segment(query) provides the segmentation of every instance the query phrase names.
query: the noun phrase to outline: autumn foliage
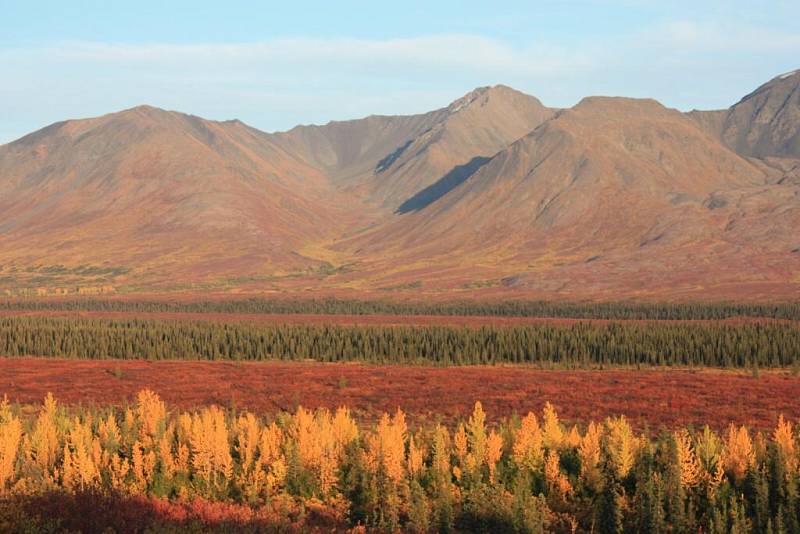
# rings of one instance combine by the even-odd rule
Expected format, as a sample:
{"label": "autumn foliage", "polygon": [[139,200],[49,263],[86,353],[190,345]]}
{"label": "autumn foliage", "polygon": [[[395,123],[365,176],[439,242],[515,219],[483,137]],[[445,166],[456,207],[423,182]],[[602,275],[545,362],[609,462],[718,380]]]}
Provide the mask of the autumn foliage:
{"label": "autumn foliage", "polygon": [[[657,436],[638,435],[623,416],[580,427],[565,425],[549,403],[541,414],[531,413],[490,426],[479,402],[470,417],[451,428],[437,424],[412,429],[402,411],[383,415],[375,425],[359,425],[347,409],[310,411],[303,408],[266,418],[211,406],[187,412],[172,410],[153,391],[143,390],[133,405],[121,408],[67,409],[48,394],[40,408],[0,403],[0,530],[16,530],[22,523],[55,529],[75,530],[111,527],[131,530],[199,525],[201,529],[307,530],[462,531],[574,532],[671,531],[718,532],[745,531],[800,532],[800,450],[795,424],[781,417],[772,433],[763,434],[732,426],[721,437],[707,427],[698,432],[683,428]],[[97,511],[82,517],[87,498]]]}

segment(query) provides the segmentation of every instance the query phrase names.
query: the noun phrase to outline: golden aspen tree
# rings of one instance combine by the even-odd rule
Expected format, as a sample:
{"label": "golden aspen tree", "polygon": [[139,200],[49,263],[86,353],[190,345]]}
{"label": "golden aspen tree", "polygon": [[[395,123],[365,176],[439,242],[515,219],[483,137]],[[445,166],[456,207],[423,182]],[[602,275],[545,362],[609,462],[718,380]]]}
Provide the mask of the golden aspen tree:
{"label": "golden aspen tree", "polygon": [[564,438],[564,432],[555,409],[550,402],[546,402],[543,409],[542,422],[542,434],[544,447],[550,449],[560,449]]}
{"label": "golden aspen tree", "polygon": [[488,467],[490,483],[494,483],[497,464],[502,457],[503,447],[503,438],[492,429],[486,441],[486,445],[485,460]]}
{"label": "golden aspen tree", "polygon": [[328,496],[331,492],[337,480],[337,472],[339,465],[339,447],[335,436],[331,414],[328,410],[322,410],[316,413],[314,420],[314,426],[313,437],[316,442],[316,448],[317,454],[315,466],[318,474],[320,489],[323,496]]}
{"label": "golden aspen tree", "polygon": [[319,460],[321,456],[321,450],[318,440],[315,434],[314,416],[300,405],[291,419],[291,423],[289,427],[289,437],[296,445],[301,465],[306,468],[315,469],[319,464]]}
{"label": "golden aspen tree", "polygon": [[126,408],[123,418],[121,431],[122,443],[125,447],[129,447],[140,438],[137,426],[137,418],[134,410],[130,408]]}
{"label": "golden aspen tree", "polygon": [[696,486],[701,482],[703,475],[703,467],[694,450],[691,438],[687,430],[682,429],[673,433],[673,437],[676,447],[676,453],[680,477],[680,483],[685,488],[692,488]]}
{"label": "golden aspen tree", "polygon": [[261,429],[258,419],[251,413],[247,413],[239,416],[233,426],[233,430],[235,442],[235,448],[239,458],[242,472],[246,474],[251,472],[256,465],[256,457],[258,450],[261,434]]}
{"label": "golden aspen tree", "polygon": [[572,493],[572,487],[567,477],[561,472],[560,465],[560,458],[556,449],[549,449],[544,467],[545,479],[548,486],[548,491],[556,495],[562,500]]}
{"label": "golden aspen tree", "polygon": [[176,473],[182,473],[187,474],[190,469],[190,456],[191,454],[189,445],[185,443],[178,443],[175,458],[175,469]]}
{"label": "golden aspen tree", "polygon": [[108,470],[110,484],[112,489],[120,491],[127,489],[127,485],[126,480],[131,469],[130,463],[127,458],[124,458],[117,455],[111,455]]}
{"label": "golden aspen tree", "polygon": [[92,459],[100,474],[101,479],[100,482],[103,483],[108,479],[112,461],[112,457],[118,455],[103,447],[101,440],[97,435],[94,435],[92,441]]}
{"label": "golden aspen tree", "polygon": [[229,434],[224,414],[220,408],[213,405],[192,416],[191,431],[191,440],[192,466],[199,477],[210,489],[219,490],[226,486],[232,475],[233,463],[229,442]]}
{"label": "golden aspen tree", "polygon": [[466,457],[468,452],[468,438],[465,426],[463,424],[459,423],[456,431],[453,436],[453,444],[455,455],[459,462],[462,466],[466,461]]}
{"label": "golden aspen tree", "polygon": [[606,425],[607,447],[615,469],[617,476],[621,479],[626,477],[633,466],[638,448],[638,440],[634,435],[631,427],[627,420],[624,416],[613,418],[607,418]]}
{"label": "golden aspen tree", "polygon": [[99,468],[95,465],[92,452],[94,437],[92,432],[90,419],[82,420],[76,416],[68,433],[68,439],[64,446],[64,461],[62,477],[65,485],[72,489],[86,489],[96,484],[100,479]]}
{"label": "golden aspen tree", "polygon": [[337,447],[344,448],[358,438],[358,427],[355,421],[352,417],[349,409],[345,407],[341,407],[337,409],[333,419],[333,432]]}
{"label": "golden aspen tree", "polygon": [[38,415],[26,447],[29,457],[40,470],[45,481],[52,481],[51,472],[56,463],[58,452],[61,447],[56,421],[57,403],[52,394],[48,393],[44,400],[43,406]]}
{"label": "golden aspen tree", "polygon": [[77,485],[76,467],[74,462],[73,462],[71,450],[68,444],[64,444],[63,449],[61,471],[60,469],[61,483],[66,489],[74,489]]}
{"label": "golden aspen tree", "polygon": [[176,427],[176,454],[175,458],[176,462],[176,472],[188,475],[191,468],[191,450],[192,428],[192,418],[190,414],[185,412],[178,415]]}
{"label": "golden aspen tree", "polygon": [[167,414],[165,404],[156,393],[148,389],[140,391],[137,395],[137,401],[135,412],[139,425],[139,439],[147,445],[154,443],[161,431]]}
{"label": "golden aspen tree", "polygon": [[131,459],[132,471],[134,478],[134,487],[139,492],[143,492],[147,487],[147,477],[145,464],[144,451],[142,444],[138,440],[131,446]]}
{"label": "golden aspen tree", "polygon": [[436,473],[449,476],[450,470],[451,439],[447,428],[437,423],[433,433],[432,447],[431,470]]}
{"label": "golden aspen tree", "polygon": [[586,432],[582,438],[578,447],[578,454],[581,464],[581,476],[588,485],[596,490],[600,490],[600,485],[602,481],[602,475],[600,470],[602,427],[592,421],[588,426]]}
{"label": "golden aspen tree", "polygon": [[395,484],[399,484],[404,479],[405,445],[406,433],[407,429],[403,412],[399,410],[391,421],[386,413],[381,419],[376,430],[378,456],[387,477]]}
{"label": "golden aspen tree", "polygon": [[97,434],[103,449],[107,451],[111,454],[116,454],[121,444],[121,432],[115,416],[113,412],[110,412],[105,419],[99,419]]}
{"label": "golden aspen tree", "polygon": [[715,432],[713,432],[706,424],[702,433],[698,435],[695,444],[695,453],[699,461],[703,468],[703,478],[702,482],[709,497],[714,497],[717,488],[721,483],[724,477],[724,467],[721,459],[721,455],[723,448],[722,442]]}
{"label": "golden aspen tree", "polygon": [[6,486],[15,478],[15,465],[19,447],[23,437],[22,424],[18,417],[12,415],[6,398],[0,404],[0,495],[6,491]]}
{"label": "golden aspen tree", "polygon": [[373,506],[380,508],[381,521],[388,530],[397,530],[399,526],[401,495],[407,488],[405,484],[405,445],[407,430],[404,413],[398,410],[394,417],[390,418],[387,414],[383,414],[374,432],[366,438],[367,447],[365,464],[376,482]]}
{"label": "golden aspen tree", "polygon": [[582,438],[578,429],[576,425],[573,425],[568,433],[564,436],[563,446],[572,449],[576,449],[580,446]]}
{"label": "golden aspen tree", "polygon": [[234,435],[235,447],[239,461],[240,470],[237,474],[237,485],[250,502],[255,500],[261,493],[266,480],[266,473],[257,457],[262,433],[261,426],[257,418],[251,413],[241,414],[235,421],[232,430]]}
{"label": "golden aspen tree", "polygon": [[453,452],[454,450],[457,465],[453,465],[452,469],[456,480],[460,481],[466,468],[468,449],[468,438],[465,426],[460,422],[453,436]]}
{"label": "golden aspen tree", "polygon": [[792,424],[784,419],[782,413],[779,417],[777,425],[773,433],[773,439],[784,462],[787,474],[797,473],[798,459],[796,453],[796,444]]}
{"label": "golden aspen tree", "polygon": [[485,424],[486,416],[479,400],[474,404],[474,410],[467,424],[467,433],[469,446],[469,450],[466,461],[467,468],[472,472],[479,473],[485,459],[486,447],[486,433]]}
{"label": "golden aspen tree", "polygon": [[417,447],[414,436],[409,437],[409,443],[407,469],[410,477],[414,478],[421,475],[424,465],[424,460],[426,452],[424,447]]}
{"label": "golden aspen tree", "polygon": [[715,432],[711,430],[707,424],[701,433],[697,438],[695,446],[695,450],[698,457],[706,471],[710,473],[714,471],[718,462],[723,449],[722,442]]}
{"label": "golden aspen tree", "polygon": [[159,439],[157,445],[157,454],[162,474],[167,478],[171,478],[176,474],[178,467],[173,451],[173,444],[175,433],[174,423],[170,423]]}
{"label": "golden aspen tree", "polygon": [[743,480],[746,473],[755,463],[755,453],[751,439],[748,431],[743,425],[737,429],[733,424],[729,428],[722,459],[725,470],[732,474],[735,480],[740,483]]}
{"label": "golden aspen tree", "polygon": [[[363,460],[366,472],[373,475],[379,471],[381,463],[380,448],[380,441],[377,432],[370,432],[365,438],[365,448],[363,452]],[[383,413],[381,420],[388,416]]]}
{"label": "golden aspen tree", "polygon": [[[314,473],[318,481],[321,493],[328,496],[337,481],[339,465],[344,452],[345,446],[357,438],[358,432],[357,427],[352,419],[348,410],[344,408],[338,409],[334,418],[327,409],[320,410],[314,415],[300,406],[292,418],[289,430],[289,437],[296,445],[301,465]],[[276,467],[281,471],[282,466],[280,462]]]}
{"label": "golden aspen tree", "polygon": [[530,412],[522,419],[520,428],[514,432],[514,443],[512,447],[512,456],[517,466],[533,471],[539,471],[543,466],[544,461],[543,438],[542,432],[535,414]]}
{"label": "golden aspen tree", "polygon": [[259,461],[266,469],[276,459],[281,455],[284,438],[283,432],[279,426],[273,422],[262,430],[259,441],[258,456]]}

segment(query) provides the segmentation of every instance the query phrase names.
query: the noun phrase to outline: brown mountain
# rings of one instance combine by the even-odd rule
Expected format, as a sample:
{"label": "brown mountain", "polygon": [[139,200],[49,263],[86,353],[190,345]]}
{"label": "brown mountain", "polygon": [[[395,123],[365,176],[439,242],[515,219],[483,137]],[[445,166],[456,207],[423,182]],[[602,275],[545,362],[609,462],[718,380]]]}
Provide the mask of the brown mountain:
{"label": "brown mountain", "polygon": [[800,227],[800,205],[797,188],[770,186],[768,172],[729,150],[684,115],[652,101],[615,98],[587,98],[570,110],[565,110],[494,157],[462,183],[420,210],[394,219],[344,244],[364,258],[376,258],[373,271],[396,281],[437,280],[443,285],[503,284],[543,296],[554,293],[582,298],[591,296],[689,294],[696,290],[724,293],[752,282],[760,287],[765,279],[794,283],[792,270],[800,261],[793,249],[797,238],[791,229]]}
{"label": "brown mountain", "polygon": [[727,146],[742,156],[757,159],[771,171],[774,179],[800,183],[800,69],[781,75],[767,82],[726,110],[710,111],[694,111],[689,114],[701,127],[720,140]]}
{"label": "brown mountain", "polygon": [[138,283],[171,283],[214,276],[241,277],[271,269],[278,271],[313,266],[319,262],[298,255],[296,250],[309,240],[321,239],[339,233],[350,219],[340,205],[325,176],[273,143],[268,136],[237,121],[219,123],[149,107],[140,107],[98,118],[58,123],[0,148],[0,262],[7,271],[30,271],[29,282],[47,284],[50,277],[56,283],[82,282],[82,273],[136,273]]}
{"label": "brown mountain", "polygon": [[721,135],[725,143],[739,154],[762,158],[770,156],[800,158],[800,69],[777,77],[763,85],[729,109],[722,124]]}
{"label": "brown mountain", "polygon": [[337,187],[353,192],[368,202],[385,208],[394,209],[414,194],[462,166],[474,166],[483,158],[490,157],[552,116],[554,111],[544,106],[535,98],[504,86],[478,88],[444,108],[425,114],[402,117],[392,116],[372,116],[365,119],[332,123],[322,126],[299,126],[288,132],[276,134],[276,141],[289,152],[301,155],[305,161],[328,175]]}
{"label": "brown mountain", "polygon": [[592,97],[567,110],[548,109],[534,98],[503,86],[477,89],[446,107],[426,114],[402,117],[378,116],[266,134],[236,121],[220,122],[144,107],[94,119],[59,123],[0,148],[0,279],[9,292],[108,284],[118,290],[204,288],[211,290],[353,292],[381,295],[486,295],[549,298],[748,298],[787,298],[800,288],[800,186],[797,145],[799,73],[774,78],[728,110],[683,114],[651,100]]}

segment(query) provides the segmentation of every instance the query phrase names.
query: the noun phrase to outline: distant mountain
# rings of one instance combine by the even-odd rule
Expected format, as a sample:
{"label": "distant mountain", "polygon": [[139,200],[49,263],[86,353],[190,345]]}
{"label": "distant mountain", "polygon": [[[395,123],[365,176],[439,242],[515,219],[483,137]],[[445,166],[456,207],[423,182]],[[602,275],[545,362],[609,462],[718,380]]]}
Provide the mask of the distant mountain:
{"label": "distant mountain", "polygon": [[[797,236],[793,230],[800,227],[800,201],[797,188],[772,189],[765,170],[737,155],[700,129],[686,116],[650,100],[593,97],[563,111],[492,158],[452,190],[418,212],[394,219],[347,242],[348,248],[364,258],[378,258],[376,271],[390,273],[390,278],[419,279],[420,262],[428,265],[427,277],[447,281],[492,280],[543,296],[554,292],[578,298],[635,294],[652,298],[667,292],[728,291],[734,285],[779,275],[767,271],[766,260],[790,272],[792,265],[800,266],[800,257],[792,252]],[[767,206],[784,217],[780,222],[760,214]],[[397,272],[402,265],[414,266],[405,273]]]}
{"label": "distant mountain", "polygon": [[771,80],[727,110],[682,113],[650,100],[590,96],[569,110],[548,109],[535,98],[503,86],[479,88],[439,110],[415,116],[376,116],[267,134],[236,121],[216,122],[145,106],[94,119],[58,123],[0,148],[0,290],[11,294],[93,287],[122,290],[303,291],[389,295],[622,299],[788,298],[800,289],[800,71]]}
{"label": "distant mountain", "polygon": [[707,131],[722,140],[724,144],[742,156],[760,159],[767,165],[775,170],[775,178],[800,182],[800,69],[781,75],[767,82],[726,110],[690,112],[690,116]]}
{"label": "distant mountain", "polygon": [[64,267],[76,276],[59,276],[59,283],[81,283],[80,269],[138,272],[137,282],[174,284],[208,276],[241,277],[268,269],[289,270],[319,264],[295,252],[306,242],[336,235],[347,225],[349,214],[332,201],[338,194],[330,188],[326,176],[272,142],[268,136],[237,121],[220,123],[145,106],[97,118],[58,123],[0,148],[0,263],[8,269],[32,269],[31,280],[46,283],[48,272]]}
{"label": "distant mountain", "polygon": [[800,69],[777,77],[761,86],[729,109],[722,124],[721,135],[726,144],[739,154],[762,158],[770,156],[800,158]]}
{"label": "distant mountain", "polygon": [[328,174],[337,186],[360,193],[368,201],[393,210],[415,193],[430,185],[458,166],[468,165],[477,158],[491,156],[551,117],[554,111],[544,106],[535,98],[504,86],[478,88],[444,108],[421,115],[404,117],[374,116],[359,120],[335,122],[322,126],[299,126],[288,132],[276,135],[277,142],[289,152],[300,154],[307,163]]}

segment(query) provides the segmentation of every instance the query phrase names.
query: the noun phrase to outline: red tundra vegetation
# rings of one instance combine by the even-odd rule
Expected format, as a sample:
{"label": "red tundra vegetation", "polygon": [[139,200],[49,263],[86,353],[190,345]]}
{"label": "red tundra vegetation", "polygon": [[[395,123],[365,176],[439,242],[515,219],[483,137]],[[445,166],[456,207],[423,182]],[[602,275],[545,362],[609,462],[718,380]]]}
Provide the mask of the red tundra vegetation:
{"label": "red tundra vegetation", "polygon": [[475,401],[479,399],[494,418],[541,410],[545,402],[551,402],[566,421],[600,420],[610,415],[626,415],[639,429],[709,424],[720,430],[732,423],[758,428],[773,428],[779,413],[795,421],[800,415],[800,378],[786,371],[761,371],[758,377],[743,371],[656,369],[563,370],[505,366],[439,367],[273,362],[127,361],[115,360],[91,361],[32,358],[0,358],[0,391],[13,402],[38,403],[50,391],[64,404],[121,404],[133,400],[139,389],[151,388],[170,404],[184,408],[213,404],[262,412],[293,411],[299,404],[307,408],[349,406],[359,418],[369,420],[400,407],[418,421],[442,418],[446,423],[469,414]]}

